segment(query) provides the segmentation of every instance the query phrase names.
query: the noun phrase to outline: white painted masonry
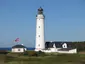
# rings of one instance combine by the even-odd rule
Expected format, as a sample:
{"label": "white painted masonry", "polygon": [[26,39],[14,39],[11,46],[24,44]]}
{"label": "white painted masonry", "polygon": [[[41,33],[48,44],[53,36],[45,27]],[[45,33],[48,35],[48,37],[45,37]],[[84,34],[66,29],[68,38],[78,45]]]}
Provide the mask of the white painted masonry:
{"label": "white painted masonry", "polygon": [[[42,14],[37,13],[39,14],[36,16],[36,42],[35,51],[38,51],[44,49],[45,47],[44,34],[44,18],[45,18],[43,14],[41,13]],[[39,11],[37,12],[43,12],[43,10]],[[40,9],[41,9],[41,8],[40,7]]]}

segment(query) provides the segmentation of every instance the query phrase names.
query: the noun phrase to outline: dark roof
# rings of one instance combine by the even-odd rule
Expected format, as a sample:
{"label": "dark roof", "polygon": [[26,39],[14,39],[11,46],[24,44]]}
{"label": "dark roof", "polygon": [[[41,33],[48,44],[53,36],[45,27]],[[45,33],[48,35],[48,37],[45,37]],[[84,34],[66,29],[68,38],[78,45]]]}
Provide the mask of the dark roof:
{"label": "dark roof", "polygon": [[39,11],[43,11],[42,7],[41,7],[37,10]]}
{"label": "dark roof", "polygon": [[65,41],[67,42],[63,41],[65,42],[59,41],[56,41],[52,42],[46,42],[45,45],[46,48],[52,48],[54,43],[57,49],[58,48],[62,48],[62,44],[66,43],[68,48],[72,48],[73,46],[72,42],[69,42]]}
{"label": "dark roof", "polygon": [[45,44],[45,48],[52,48],[53,47],[53,43],[49,42],[46,42]]}
{"label": "dark roof", "polygon": [[27,48],[25,46],[21,45],[15,45],[11,48]]}

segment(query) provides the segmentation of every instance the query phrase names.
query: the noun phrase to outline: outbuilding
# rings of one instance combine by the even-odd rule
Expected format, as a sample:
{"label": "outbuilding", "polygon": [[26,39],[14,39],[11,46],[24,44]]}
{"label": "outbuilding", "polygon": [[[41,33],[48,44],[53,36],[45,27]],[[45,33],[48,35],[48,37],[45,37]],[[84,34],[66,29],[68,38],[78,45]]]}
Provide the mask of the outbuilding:
{"label": "outbuilding", "polygon": [[14,45],[12,48],[12,52],[23,52],[27,50],[28,49],[24,46],[20,44],[21,45],[17,44],[19,45]]}
{"label": "outbuilding", "polygon": [[74,54],[72,53],[77,53],[77,49],[73,44],[72,42],[57,42],[53,41],[55,42],[47,42],[46,41],[45,46],[47,50],[41,50],[44,52],[54,52],[63,53],[67,53],[72,54],[70,53]]}

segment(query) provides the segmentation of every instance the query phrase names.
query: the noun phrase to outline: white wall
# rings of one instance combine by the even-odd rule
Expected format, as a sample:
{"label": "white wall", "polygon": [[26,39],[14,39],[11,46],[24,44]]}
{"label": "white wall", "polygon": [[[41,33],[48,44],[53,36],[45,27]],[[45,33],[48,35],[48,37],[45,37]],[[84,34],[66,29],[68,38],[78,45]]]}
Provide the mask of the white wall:
{"label": "white wall", "polygon": [[65,42],[62,46],[63,48],[67,48],[67,44]]}
{"label": "white wall", "polygon": [[51,50],[42,50],[43,52],[47,52],[48,53],[53,52],[64,53],[77,53],[77,49],[73,49],[68,51],[59,51],[57,50],[62,48],[55,48],[57,49],[51,48],[49,49]]}
{"label": "white wall", "polygon": [[[12,48],[12,52],[24,52],[24,49],[26,52],[26,49],[24,48]],[[19,51],[19,49],[20,49],[20,50]]]}
{"label": "white wall", "polygon": [[47,53],[54,52],[58,52],[58,49],[62,49],[60,48],[50,48],[47,50],[41,50],[44,52],[49,52]]}
{"label": "white wall", "polygon": [[[38,14],[36,18],[36,44],[35,48],[38,50],[44,49],[45,47],[44,34],[44,15],[42,14]],[[39,27],[40,25],[40,29]],[[40,38],[39,36],[40,34]],[[36,50],[35,49],[35,51],[36,51]]]}
{"label": "white wall", "polygon": [[65,51],[58,51],[58,53],[77,53],[77,49],[71,49],[73,50]]}

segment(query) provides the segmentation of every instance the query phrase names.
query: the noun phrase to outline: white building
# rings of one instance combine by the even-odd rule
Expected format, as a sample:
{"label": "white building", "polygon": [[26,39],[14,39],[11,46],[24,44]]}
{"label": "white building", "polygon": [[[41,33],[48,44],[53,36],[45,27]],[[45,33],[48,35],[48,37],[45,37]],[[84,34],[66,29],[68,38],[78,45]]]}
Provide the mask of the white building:
{"label": "white building", "polygon": [[12,48],[12,52],[23,52],[27,50],[25,46],[21,45],[14,45]]}
{"label": "white building", "polygon": [[40,50],[45,49],[45,45],[44,36],[44,19],[45,17],[43,13],[43,9],[40,7],[38,10],[38,14],[36,16],[36,40],[35,51],[39,51]]}
{"label": "white building", "polygon": [[[53,44],[53,47],[52,45],[50,49],[49,47],[46,49],[44,38],[44,21],[45,17],[43,13],[43,9],[40,7],[38,10],[38,14],[36,16],[36,38],[35,51],[39,51],[48,52],[52,52],[65,53],[77,53],[77,49],[75,47],[74,49],[70,47],[70,49],[67,44],[67,43],[64,42],[63,44],[59,44],[58,48],[55,43],[54,45],[51,41],[51,44]],[[59,47],[60,46],[62,47]]]}
{"label": "white building", "polygon": [[41,50],[44,52],[48,53],[53,52],[62,53],[66,53],[70,54],[77,53],[77,48],[72,48],[71,44],[67,43],[56,43],[56,46],[55,44],[54,42],[52,47],[49,47],[45,50]]}

